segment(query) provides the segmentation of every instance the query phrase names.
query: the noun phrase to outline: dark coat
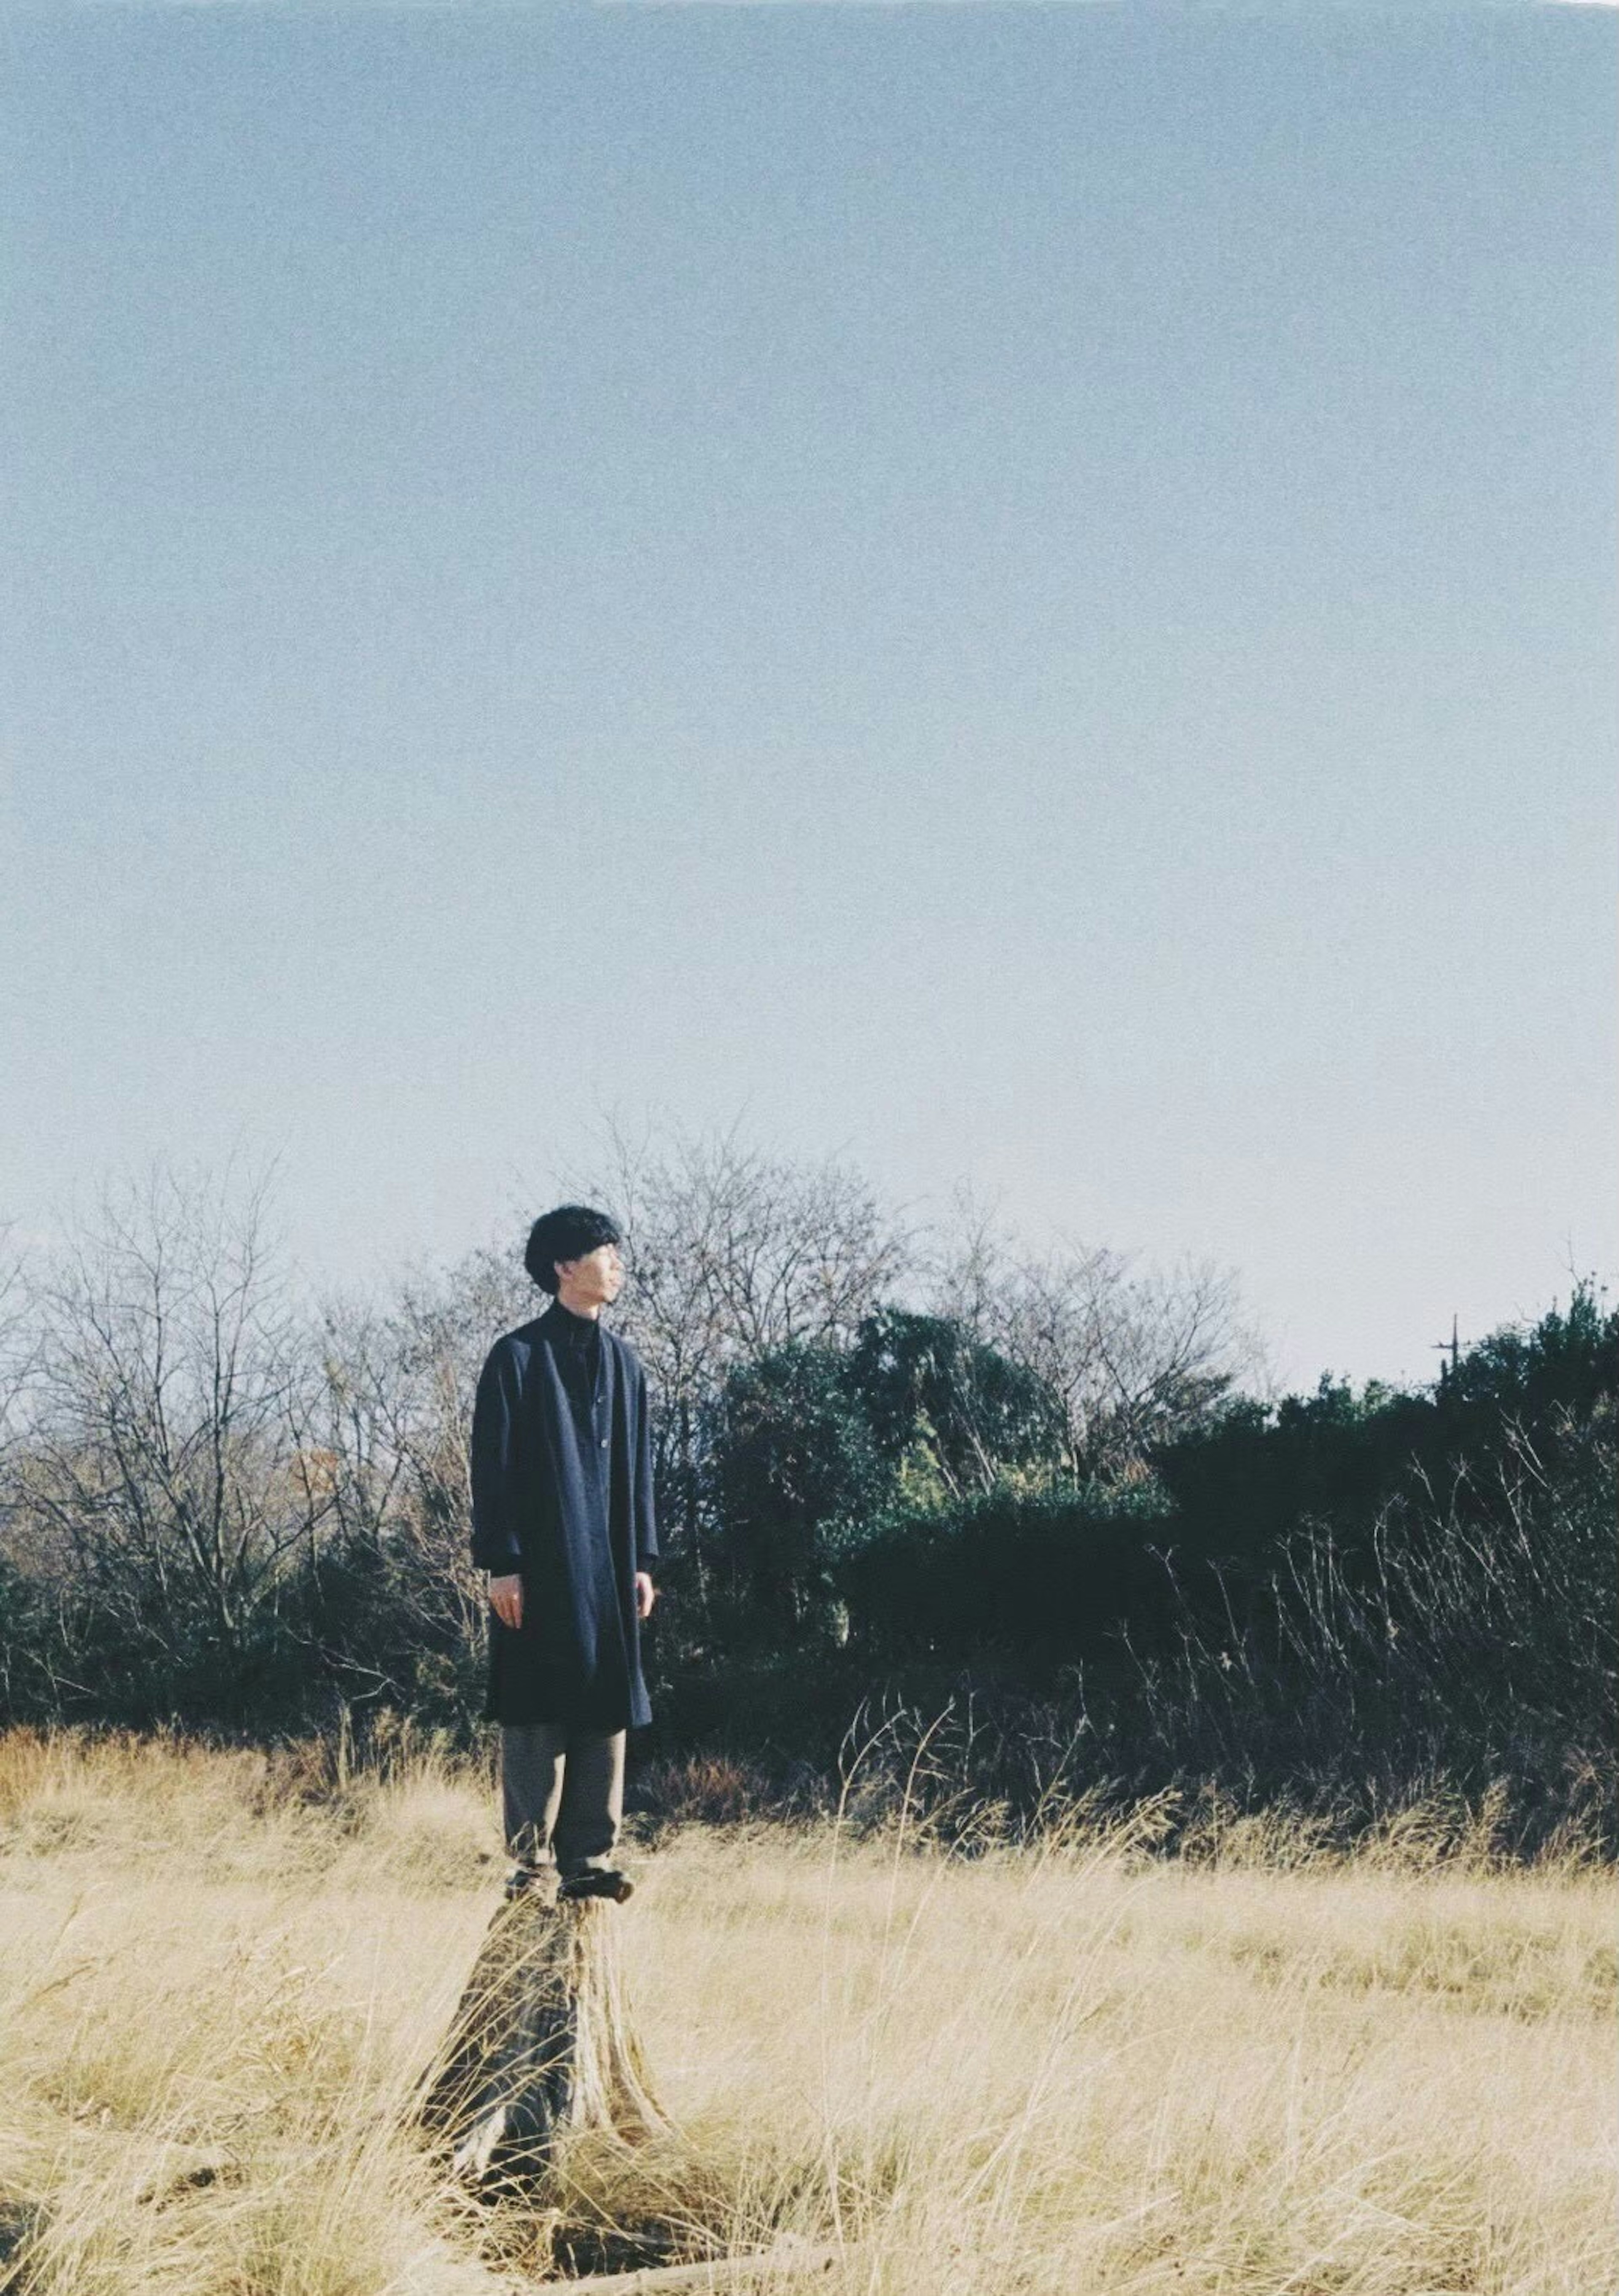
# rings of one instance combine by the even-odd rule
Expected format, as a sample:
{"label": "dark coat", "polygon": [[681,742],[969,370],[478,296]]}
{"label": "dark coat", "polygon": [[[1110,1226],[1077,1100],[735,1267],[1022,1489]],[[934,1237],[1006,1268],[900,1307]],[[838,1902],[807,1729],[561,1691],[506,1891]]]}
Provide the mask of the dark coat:
{"label": "dark coat", "polygon": [[543,1316],[495,1342],[478,1385],[471,1438],[472,1554],[475,1565],[498,1574],[521,1573],[524,1595],[521,1627],[511,1630],[491,1614],[486,1718],[504,1723],[552,1722],[606,1733],[650,1722],[651,1711],[642,1672],[633,1579],[658,1556],[646,1378],[640,1358],[627,1343],[601,1325],[592,1390],[583,1357],[566,1357],[573,1312],[555,1302]]}

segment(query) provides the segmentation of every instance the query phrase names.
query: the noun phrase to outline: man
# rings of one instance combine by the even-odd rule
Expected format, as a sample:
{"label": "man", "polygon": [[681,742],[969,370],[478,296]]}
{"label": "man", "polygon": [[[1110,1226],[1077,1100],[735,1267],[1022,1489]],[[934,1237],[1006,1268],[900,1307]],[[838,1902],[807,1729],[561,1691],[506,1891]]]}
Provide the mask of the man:
{"label": "man", "polygon": [[646,1378],[636,1352],[600,1321],[624,1283],[620,1230],[602,1211],[568,1203],[534,1222],[524,1257],[528,1274],[552,1302],[540,1316],[496,1341],[479,1375],[470,1442],[473,1562],[486,1572],[491,1612],[487,1718],[502,1725],[502,1794],[505,1842],[514,1863],[508,1896],[536,1884],[553,1861],[560,1896],[628,1898],[633,1885],[613,1859],[621,1824],[626,1729],[651,1719],[640,1653],[640,1628],[656,1600],[650,1566],[658,1556]]}

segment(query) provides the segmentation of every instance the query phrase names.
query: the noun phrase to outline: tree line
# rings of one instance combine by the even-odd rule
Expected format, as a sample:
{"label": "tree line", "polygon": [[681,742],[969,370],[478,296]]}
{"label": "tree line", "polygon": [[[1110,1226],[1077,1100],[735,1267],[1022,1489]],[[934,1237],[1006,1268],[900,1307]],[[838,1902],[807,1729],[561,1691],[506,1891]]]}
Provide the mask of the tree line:
{"label": "tree line", "polygon": [[[1608,1822],[1613,1650],[1607,1532],[1619,1325],[1589,1278],[1531,1328],[1492,1333],[1419,1391],[1322,1378],[1313,1394],[1277,1396],[1231,1275],[1204,1263],[1150,1273],[1103,1247],[1028,1254],[965,1193],[940,1226],[907,1225],[846,1163],[793,1164],[723,1135],[638,1144],[612,1131],[593,1169],[568,1176],[561,1192],[611,1207],[627,1231],[631,1279],[614,1318],[645,1359],[655,1398],[655,1464],[667,1560],[651,1660],[658,1742],[742,1751],[765,1771],[825,1775],[854,1710],[973,1711],[969,1790],[1016,1806],[1051,1791],[1053,1762],[1124,1792],[1208,1778],[1243,1799],[1345,1794],[1364,1809],[1427,1778],[1509,1792],[1521,1833]],[[0,1711],[12,1719],[79,1719],[272,1734],[405,1716],[461,1738],[472,1730],[481,1686],[482,1587],[469,1559],[467,1470],[472,1389],[491,1339],[540,1308],[512,1242],[366,1295],[313,1300],[277,1247],[269,1185],[159,1170],[110,1192],[53,1252],[15,1261],[0,1296]]]}

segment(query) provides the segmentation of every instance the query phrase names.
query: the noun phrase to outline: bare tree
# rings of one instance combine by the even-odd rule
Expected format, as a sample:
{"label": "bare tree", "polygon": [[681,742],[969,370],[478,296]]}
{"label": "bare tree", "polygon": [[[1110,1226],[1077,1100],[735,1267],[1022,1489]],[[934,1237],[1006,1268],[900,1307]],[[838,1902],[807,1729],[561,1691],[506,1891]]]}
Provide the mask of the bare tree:
{"label": "bare tree", "polygon": [[858,1173],[836,1159],[794,1164],[739,1142],[738,1129],[697,1136],[674,1131],[669,1147],[657,1152],[609,1121],[601,1151],[580,1186],[614,1206],[629,1233],[633,1283],[625,1308],[644,1356],[660,1373],[700,1358],[707,1366],[759,1354],[791,1341],[845,1341],[908,1265],[909,1238]]}
{"label": "bare tree", "polygon": [[676,1506],[701,1590],[704,1578],[697,1451],[701,1408],[732,1365],[794,1341],[847,1345],[863,1318],[888,1296],[910,1264],[911,1238],[856,1171],[835,1159],[798,1165],[741,1143],[737,1129],[694,1136],[671,1128],[666,1146],[631,1138],[609,1119],[596,1154],[572,1184],[574,1192],[610,1207],[626,1227],[631,1277],[618,1320],[642,1356],[658,1404],[657,1437],[659,1481]]}
{"label": "bare tree", "polygon": [[1168,1274],[1152,1270],[1135,1277],[1122,1262],[1116,1277],[1100,1287],[1094,1319],[1097,1352],[1105,1382],[1101,1408],[1092,1424],[1092,1442],[1100,1437],[1113,1464],[1140,1463],[1149,1445],[1171,1439],[1196,1425],[1260,1360],[1257,1340],[1243,1322],[1238,1278],[1206,1258],[1182,1260]]}
{"label": "bare tree", "polygon": [[477,1376],[493,1332],[519,1320],[528,1307],[493,1252],[484,1250],[439,1276],[416,1271],[385,1312],[356,1300],[330,1300],[321,1315],[320,1419],[313,1430],[331,1465],[331,1496],[338,1535],[349,1546],[366,1542],[390,1554],[393,1591],[437,1647],[470,1645],[484,1624],[482,1579],[471,1563],[470,1536],[470,1425]]}
{"label": "bare tree", "polygon": [[300,1539],[309,1537],[326,1500],[298,1456],[299,1336],[267,1225],[268,1177],[216,1184],[158,1166],[143,1182],[112,1187],[28,1286],[36,1348],[26,1381],[24,1423],[11,1474],[12,1529],[37,1562],[52,1562],[70,1596],[109,1609],[136,1643],[175,1653],[198,1634],[237,1652]]}
{"label": "bare tree", "polygon": [[32,1367],[33,1348],[32,1322],[23,1258],[12,1243],[10,1225],[0,1229],[0,1464],[7,1458],[20,1429],[20,1410]]}
{"label": "bare tree", "polygon": [[1183,1263],[1171,1273],[1132,1274],[1132,1256],[1104,1246],[1073,1246],[1041,1256],[1031,1254],[1000,1224],[995,1210],[964,1188],[925,1260],[930,1308],[961,1321],[974,1336],[1035,1374],[1061,1398],[1067,1423],[1067,1465],[1072,1473],[1137,1471],[1149,1445],[1191,1425],[1239,1380],[1260,1370],[1263,1357],[1256,1339],[1242,1320],[1237,1278],[1206,1260]]}

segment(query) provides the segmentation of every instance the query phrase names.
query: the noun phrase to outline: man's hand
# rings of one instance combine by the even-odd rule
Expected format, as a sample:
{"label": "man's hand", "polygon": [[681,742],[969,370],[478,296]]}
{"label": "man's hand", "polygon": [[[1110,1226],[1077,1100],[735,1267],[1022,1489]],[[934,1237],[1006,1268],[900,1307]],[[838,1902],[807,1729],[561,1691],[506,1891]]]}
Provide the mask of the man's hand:
{"label": "man's hand", "polygon": [[644,1571],[638,1571],[634,1578],[635,1600],[637,1617],[643,1620],[650,1615],[656,1598],[656,1591],[650,1575]]}
{"label": "man's hand", "polygon": [[504,1625],[512,1628],[520,1628],[523,1607],[523,1587],[520,1574],[490,1576],[487,1589],[492,1608]]}

